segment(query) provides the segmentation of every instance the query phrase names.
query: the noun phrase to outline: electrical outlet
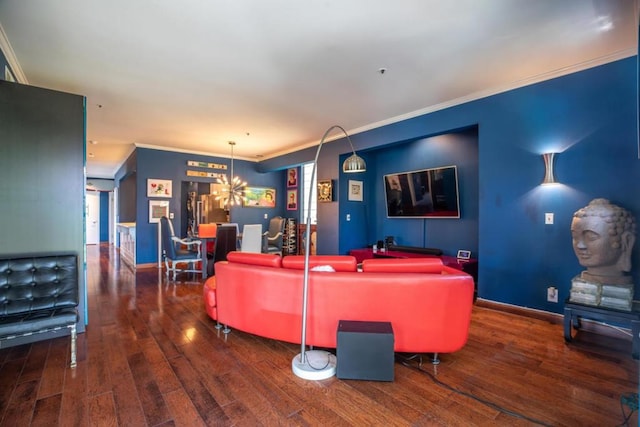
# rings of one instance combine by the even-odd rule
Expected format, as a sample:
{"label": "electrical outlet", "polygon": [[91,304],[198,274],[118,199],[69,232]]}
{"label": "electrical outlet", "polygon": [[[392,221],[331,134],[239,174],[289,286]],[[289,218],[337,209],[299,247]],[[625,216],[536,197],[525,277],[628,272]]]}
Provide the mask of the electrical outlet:
{"label": "electrical outlet", "polygon": [[264,215],[264,219],[268,219],[268,215],[266,212]]}
{"label": "electrical outlet", "polygon": [[346,221],[350,221],[351,219],[351,218],[350,214],[346,214]]}
{"label": "electrical outlet", "polygon": [[557,303],[558,301],[558,289],[552,286],[547,288],[547,301]]}
{"label": "electrical outlet", "polygon": [[174,219],[174,214],[175,213],[171,212],[169,214],[169,219]]}

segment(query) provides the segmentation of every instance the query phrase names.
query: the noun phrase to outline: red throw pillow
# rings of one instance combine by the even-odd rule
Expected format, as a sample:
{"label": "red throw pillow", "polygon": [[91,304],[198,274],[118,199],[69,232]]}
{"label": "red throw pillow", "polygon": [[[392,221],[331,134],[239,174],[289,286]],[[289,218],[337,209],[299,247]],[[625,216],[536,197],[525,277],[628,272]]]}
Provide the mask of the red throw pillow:
{"label": "red throw pillow", "polygon": [[233,263],[237,263],[270,267],[278,268],[281,267],[282,262],[282,258],[280,255],[274,254],[252,253],[248,252],[232,251],[227,254],[227,260]]}
{"label": "red throw pillow", "polygon": [[412,258],[408,259],[378,258],[363,260],[362,267],[363,272],[379,272],[430,273],[441,273],[443,269],[443,264],[441,259],[436,257],[432,257],[428,258]]}
{"label": "red throw pillow", "polygon": [[[353,272],[357,271],[357,262],[355,257],[348,255],[313,255],[309,257],[309,265],[310,269],[319,266],[331,266],[335,271],[342,272]],[[282,264],[283,268],[302,270],[304,269],[304,255],[292,255],[283,257]]]}

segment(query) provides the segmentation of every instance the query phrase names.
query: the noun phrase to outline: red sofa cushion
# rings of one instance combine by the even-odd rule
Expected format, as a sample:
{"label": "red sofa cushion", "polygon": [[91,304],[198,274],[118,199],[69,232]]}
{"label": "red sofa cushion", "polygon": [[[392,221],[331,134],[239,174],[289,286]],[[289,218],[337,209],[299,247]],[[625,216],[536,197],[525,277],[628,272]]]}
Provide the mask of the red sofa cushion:
{"label": "red sofa cushion", "polygon": [[441,273],[443,270],[443,264],[440,258],[432,257],[434,258],[421,258],[401,259],[381,258],[367,259],[363,260],[362,267],[362,272],[374,272],[379,273],[386,272],[409,273]]}
{"label": "red sofa cushion", "polygon": [[[309,268],[312,268],[320,266],[330,266],[337,272],[353,272],[357,271],[357,262],[355,257],[348,255],[313,255],[309,257]],[[283,258],[282,263],[283,268],[299,270],[303,270],[305,255],[291,255]]]}
{"label": "red sofa cushion", "polygon": [[275,254],[254,253],[246,252],[232,251],[227,254],[227,260],[231,262],[252,265],[280,268],[282,264],[282,256]]}

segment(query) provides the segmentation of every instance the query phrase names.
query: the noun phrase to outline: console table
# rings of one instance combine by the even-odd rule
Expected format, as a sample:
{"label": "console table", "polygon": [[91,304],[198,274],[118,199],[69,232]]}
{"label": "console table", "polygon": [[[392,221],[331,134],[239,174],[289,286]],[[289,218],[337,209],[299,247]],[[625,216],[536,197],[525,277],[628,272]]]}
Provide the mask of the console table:
{"label": "console table", "polygon": [[625,324],[631,326],[632,336],[632,355],[634,359],[640,359],[640,310],[635,304],[632,311],[624,311],[570,302],[567,298],[565,302],[564,313],[564,338],[566,342],[572,342],[572,333],[571,328],[580,329],[580,318],[586,318],[604,322]]}
{"label": "console table", "polygon": [[117,228],[119,236],[119,243],[121,260],[131,268],[135,270],[136,268],[136,225],[135,221],[130,223],[118,223]]}

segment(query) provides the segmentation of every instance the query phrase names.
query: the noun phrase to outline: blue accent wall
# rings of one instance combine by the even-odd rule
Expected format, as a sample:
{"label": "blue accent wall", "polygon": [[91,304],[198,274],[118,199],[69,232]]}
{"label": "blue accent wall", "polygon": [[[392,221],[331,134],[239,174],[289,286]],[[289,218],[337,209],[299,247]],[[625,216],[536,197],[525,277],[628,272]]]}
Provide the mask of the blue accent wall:
{"label": "blue accent wall", "polygon": [[[336,179],[336,202],[318,204],[317,249],[320,254],[346,253],[351,249],[371,244],[387,235],[393,235],[401,245],[438,247],[453,256],[458,249],[470,249],[479,262],[478,296],[488,300],[560,313],[563,305],[546,302],[546,287],[557,286],[560,300],[568,297],[572,277],[582,271],[571,246],[570,223],[574,212],[595,198],[603,197],[630,210],[640,220],[638,139],[637,58],[632,57],[387,125],[351,136],[355,148],[368,162],[367,173],[343,175],[339,166],[350,150],[344,138],[324,144],[318,162],[318,179]],[[390,219],[385,216],[382,176],[389,173],[449,165],[458,165],[462,217],[458,219]],[[170,207],[180,222],[181,181],[199,179],[186,177],[186,160],[195,160],[222,163],[230,160],[138,148],[136,159],[123,167],[116,177],[137,172],[136,221],[138,225],[138,263],[156,262],[157,248],[155,225],[148,224],[147,178],[173,179],[174,193]],[[314,160],[316,146],[258,163],[235,161],[236,173],[254,185],[274,187],[278,190],[277,209],[237,208],[232,212],[233,222],[268,224],[263,215],[294,216],[285,210],[285,168]],[[544,174],[544,164],[540,155],[545,152],[557,152],[555,169],[560,185],[548,187],[540,185]],[[364,202],[347,201],[347,183],[349,179],[362,180],[364,185]],[[640,244],[636,244],[632,257],[636,297],[640,296]],[[555,213],[555,225],[544,225],[545,212]]]}
{"label": "blue accent wall", "polygon": [[[339,173],[340,161],[350,149],[343,139],[327,144],[320,155],[318,178],[338,180],[338,202],[320,204],[317,243],[318,253],[341,253],[388,235],[395,235],[402,243],[442,247],[451,255],[458,249],[471,249],[479,260],[478,296],[489,300],[560,313],[563,305],[546,302],[546,288],[552,285],[558,287],[560,301],[568,297],[572,278],[582,270],[572,250],[570,225],[573,213],[595,198],[603,197],[631,211],[640,221],[640,202],[637,185],[640,180],[640,162],[638,158],[637,57],[632,57],[398,122],[351,136],[354,145],[369,163],[367,173],[346,176]],[[431,220],[385,219],[380,204],[382,174],[449,163],[449,159],[459,164],[462,218],[458,220]],[[437,136],[477,127],[477,162],[470,157],[468,162],[462,157],[463,141],[455,142],[451,153],[436,154]],[[266,171],[313,160],[314,148],[261,162],[260,169]],[[557,151],[555,170],[560,185],[548,187],[540,185],[545,171],[541,153]],[[347,179],[363,180],[366,200],[357,206],[347,201],[346,184]],[[632,258],[636,299],[640,294],[640,244],[636,243]],[[555,213],[555,225],[544,225],[545,212]],[[344,219],[347,211],[352,215],[350,223]],[[471,181],[477,176],[476,190]],[[472,234],[475,222],[478,235]]]}
{"label": "blue accent wall", "polygon": [[[365,181],[363,202],[349,201],[344,197],[339,205],[340,231],[340,253],[348,253],[351,249],[369,246],[388,236],[393,236],[398,245],[437,248],[442,249],[445,254],[456,255],[458,249],[466,249],[478,254],[478,214],[479,210],[478,173],[478,131],[476,126],[462,131],[425,138],[420,138],[360,153],[367,162],[367,174],[340,174],[340,194],[348,194],[348,180]],[[387,218],[384,180],[383,175],[452,165],[456,165],[458,176],[459,203],[461,207],[461,218]],[[350,154],[340,156],[341,163]],[[348,214],[351,221],[345,220]]]}
{"label": "blue accent wall", "polygon": [[[146,190],[147,179],[159,179],[172,180],[173,195],[170,200],[169,211],[174,214],[173,224],[178,234],[182,223],[187,221],[182,214],[182,182],[199,182],[214,183],[213,178],[187,176],[187,170],[221,173],[225,171],[217,169],[205,169],[187,166],[187,161],[191,160],[211,163],[226,164],[230,173],[230,159],[217,157],[174,152],[144,148],[137,148],[132,157],[133,161],[127,161],[116,175],[116,183],[135,170],[136,178],[136,189],[128,194],[120,193],[120,199],[131,203],[134,198],[135,208],[137,264],[156,263],[158,249],[157,224],[149,222],[149,200],[166,200],[168,199],[148,198]],[[269,221],[274,216],[293,216],[285,208],[285,189],[286,171],[282,170],[265,173],[257,171],[257,163],[234,159],[234,174],[239,176],[251,186],[276,188],[276,208],[252,207],[231,207],[231,221],[239,224],[241,230],[244,224],[262,224],[265,231]],[[264,218],[265,213],[268,218]]]}

